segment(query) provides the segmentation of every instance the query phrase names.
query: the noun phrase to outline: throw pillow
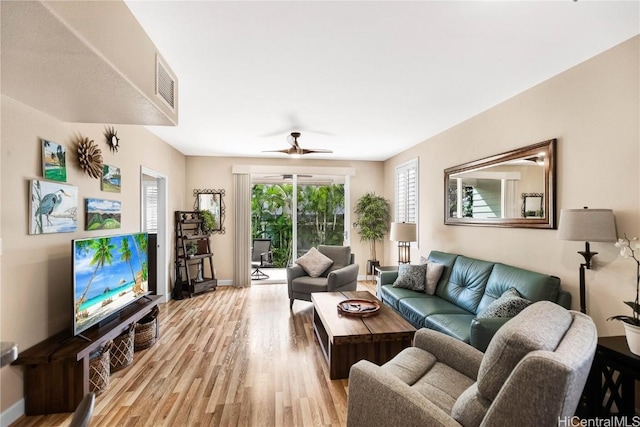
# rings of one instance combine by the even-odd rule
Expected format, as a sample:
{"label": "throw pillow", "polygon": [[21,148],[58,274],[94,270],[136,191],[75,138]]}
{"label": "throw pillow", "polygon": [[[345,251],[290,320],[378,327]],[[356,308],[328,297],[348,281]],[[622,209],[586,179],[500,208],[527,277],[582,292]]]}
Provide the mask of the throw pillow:
{"label": "throw pillow", "polygon": [[430,295],[434,295],[439,280],[443,272],[444,268],[444,264],[435,263],[433,262],[428,262],[426,265],[426,270],[425,293]]}
{"label": "throw pillow", "polygon": [[313,246],[308,252],[296,260],[295,263],[301,266],[309,276],[316,278],[320,276],[333,262],[331,259],[321,253]]}
{"label": "throw pillow", "polygon": [[392,286],[395,287],[409,289],[424,292],[425,288],[426,270],[426,265],[420,265],[400,264],[398,271],[398,276]]}
{"label": "throw pillow", "polygon": [[477,318],[488,318],[509,317],[513,317],[520,313],[523,309],[532,304],[532,302],[522,297],[515,288],[511,288],[506,291],[497,299],[491,303],[477,314]]}

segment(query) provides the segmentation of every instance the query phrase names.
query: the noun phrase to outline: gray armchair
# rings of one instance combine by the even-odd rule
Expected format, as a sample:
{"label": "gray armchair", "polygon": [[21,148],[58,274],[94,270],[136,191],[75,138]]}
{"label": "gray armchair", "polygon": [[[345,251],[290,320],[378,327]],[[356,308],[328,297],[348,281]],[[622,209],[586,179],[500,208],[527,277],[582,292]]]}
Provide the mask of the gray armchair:
{"label": "gray armchair", "polygon": [[551,302],[542,301],[531,305],[499,329],[484,354],[464,342],[432,330],[422,329],[415,334],[414,346],[404,350],[393,359],[380,367],[365,360],[356,363],[351,367],[349,381],[347,425],[351,427],[377,425],[430,426],[546,426],[557,425],[559,419],[568,420],[574,415],[594,357],[597,341],[597,331],[591,318],[583,314],[565,309]]}
{"label": "gray armchair", "polygon": [[291,267],[287,267],[287,273],[288,293],[290,301],[290,310],[295,299],[311,301],[311,293],[316,292],[326,292],[355,291],[357,287],[357,279],[359,267],[354,261],[354,256],[351,252],[349,246],[341,246],[319,245],[317,249],[321,253],[334,261],[319,277],[310,277],[301,266],[295,264]]}

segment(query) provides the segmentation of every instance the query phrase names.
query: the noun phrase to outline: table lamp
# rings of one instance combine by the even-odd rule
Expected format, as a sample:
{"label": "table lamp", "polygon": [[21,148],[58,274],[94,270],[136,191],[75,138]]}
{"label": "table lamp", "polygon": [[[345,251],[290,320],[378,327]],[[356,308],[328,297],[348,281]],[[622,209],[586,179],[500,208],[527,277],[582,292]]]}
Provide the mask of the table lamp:
{"label": "table lamp", "polygon": [[585,250],[577,252],[584,257],[585,262],[580,264],[579,276],[580,294],[580,311],[586,314],[585,275],[585,269],[591,269],[591,258],[598,253],[590,251],[590,242],[611,242],[616,241],[617,237],[615,221],[612,209],[589,209],[586,207],[582,209],[561,209],[558,231],[558,239],[572,241],[585,241]]}
{"label": "table lamp", "polygon": [[398,242],[398,264],[406,264],[410,263],[410,242],[413,242],[417,240],[416,225],[415,223],[395,222],[391,223],[390,234],[390,240],[393,241]]}

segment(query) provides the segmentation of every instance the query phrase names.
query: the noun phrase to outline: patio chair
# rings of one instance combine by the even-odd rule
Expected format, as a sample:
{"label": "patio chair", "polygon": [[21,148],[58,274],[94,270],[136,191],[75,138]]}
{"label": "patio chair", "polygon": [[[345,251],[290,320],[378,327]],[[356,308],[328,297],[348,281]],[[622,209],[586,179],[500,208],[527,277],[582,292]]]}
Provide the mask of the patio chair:
{"label": "patio chair", "polygon": [[270,277],[260,269],[265,268],[273,267],[271,247],[271,239],[253,239],[252,254],[252,260],[251,265],[254,270],[251,274],[251,278],[254,280],[262,280],[267,279]]}

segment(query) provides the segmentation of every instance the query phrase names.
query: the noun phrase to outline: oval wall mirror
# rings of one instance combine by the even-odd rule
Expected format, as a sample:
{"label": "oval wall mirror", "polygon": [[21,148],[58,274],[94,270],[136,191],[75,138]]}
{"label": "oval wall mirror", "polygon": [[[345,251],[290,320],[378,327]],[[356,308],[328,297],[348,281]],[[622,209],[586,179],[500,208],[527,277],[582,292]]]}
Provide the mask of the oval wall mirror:
{"label": "oval wall mirror", "polygon": [[464,225],[556,229],[555,188],[555,152],[556,138],[511,151],[449,168],[444,171],[445,203],[445,225]]}

